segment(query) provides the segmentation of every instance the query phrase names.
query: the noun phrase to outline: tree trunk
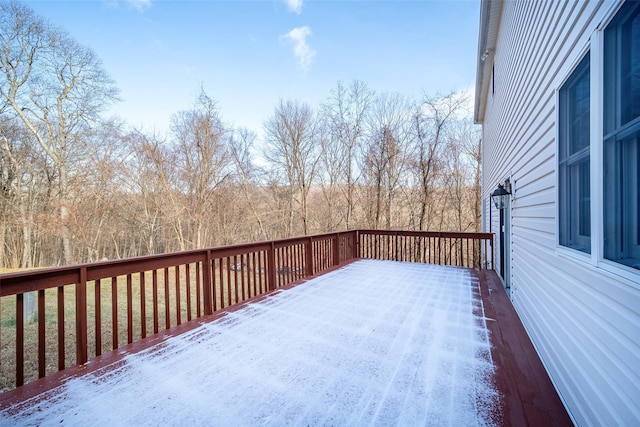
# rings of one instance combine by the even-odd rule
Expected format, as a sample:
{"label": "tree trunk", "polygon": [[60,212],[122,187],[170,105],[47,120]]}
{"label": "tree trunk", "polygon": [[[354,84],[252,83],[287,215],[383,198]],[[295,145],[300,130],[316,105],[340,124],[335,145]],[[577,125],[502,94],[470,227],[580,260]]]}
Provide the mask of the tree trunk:
{"label": "tree trunk", "polygon": [[21,261],[20,266],[22,268],[32,268],[32,237],[33,211],[27,213],[24,205],[21,201],[20,212],[21,212],[22,232],[22,240],[23,244]]}
{"label": "tree trunk", "polygon": [[6,231],[6,224],[4,220],[0,221],[0,266],[5,266],[7,265],[5,257],[5,253]]}
{"label": "tree trunk", "polygon": [[[60,208],[61,229],[61,233],[63,252],[63,265],[69,265],[73,263],[72,259],[71,242],[71,233],[68,225],[69,215],[69,211],[66,205],[67,204],[63,204]],[[66,203],[66,201],[61,202]]]}

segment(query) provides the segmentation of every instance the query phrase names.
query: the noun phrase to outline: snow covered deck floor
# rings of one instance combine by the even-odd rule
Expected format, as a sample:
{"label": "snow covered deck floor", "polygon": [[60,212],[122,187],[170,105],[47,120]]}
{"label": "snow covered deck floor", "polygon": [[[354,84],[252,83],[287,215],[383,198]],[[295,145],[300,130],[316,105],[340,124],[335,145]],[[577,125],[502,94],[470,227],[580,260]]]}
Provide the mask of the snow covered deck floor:
{"label": "snow covered deck floor", "polygon": [[106,356],[71,374],[60,374],[56,387],[41,385],[43,391],[30,398],[39,385],[28,385],[0,399],[0,425],[222,425],[385,425],[565,425],[571,423],[537,357],[522,339],[523,330],[502,330],[515,325],[498,325],[504,317],[515,316],[502,289],[497,286],[494,272],[413,263],[361,260],[334,271],[215,316],[212,320],[165,340],[149,340],[148,348],[127,354]]}

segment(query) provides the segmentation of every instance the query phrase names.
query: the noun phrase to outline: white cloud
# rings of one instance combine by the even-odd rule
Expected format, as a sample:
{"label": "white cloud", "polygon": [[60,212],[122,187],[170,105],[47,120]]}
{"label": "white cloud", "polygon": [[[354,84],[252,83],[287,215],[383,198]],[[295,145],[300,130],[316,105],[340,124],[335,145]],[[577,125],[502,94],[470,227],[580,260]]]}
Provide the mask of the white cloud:
{"label": "white cloud", "polygon": [[284,0],[290,11],[295,13],[299,15],[302,12],[303,0]]}
{"label": "white cloud", "polygon": [[140,12],[142,12],[146,9],[150,8],[151,6],[152,0],[127,0],[128,3],[134,8]]}
{"label": "white cloud", "polygon": [[107,8],[112,9],[116,9],[118,8],[118,4],[117,0],[103,0],[103,2],[106,6]]}
{"label": "white cloud", "polygon": [[300,66],[303,70],[307,70],[317,52],[308,45],[306,39],[313,34],[308,26],[293,28],[291,31],[281,37],[294,43],[294,54],[296,57]]}
{"label": "white cloud", "polygon": [[147,9],[151,8],[152,0],[103,0],[103,2],[106,6],[111,9],[116,9],[120,8],[121,4],[123,3],[127,4],[139,12],[143,12],[146,8]]}

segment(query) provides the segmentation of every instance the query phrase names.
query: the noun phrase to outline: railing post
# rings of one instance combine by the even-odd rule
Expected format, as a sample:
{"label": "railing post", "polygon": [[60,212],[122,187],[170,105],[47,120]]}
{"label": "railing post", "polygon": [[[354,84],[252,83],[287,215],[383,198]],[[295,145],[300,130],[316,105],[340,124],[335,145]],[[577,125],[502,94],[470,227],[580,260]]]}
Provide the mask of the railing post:
{"label": "railing post", "polygon": [[310,277],[308,276],[313,276],[314,272],[313,263],[313,237],[311,236],[305,244],[305,276]]}
{"label": "railing post", "polygon": [[391,256],[391,251],[390,254],[389,259],[391,260],[398,261],[398,236],[397,232],[392,232],[389,236],[391,240],[391,244],[390,247],[392,252],[393,250],[393,256]]}
{"label": "railing post", "polygon": [[86,363],[88,359],[87,338],[87,330],[88,326],[87,315],[87,295],[86,284],[87,274],[86,267],[80,267],[80,279],[76,286],[76,364],[79,365]]}
{"label": "railing post", "polygon": [[46,335],[45,326],[46,322],[45,309],[45,289],[41,289],[37,291],[38,297],[38,308],[37,312],[38,332],[38,365],[39,378],[46,376]]}
{"label": "railing post", "polygon": [[129,344],[133,342],[133,290],[132,275],[128,273],[126,277],[127,295],[127,341]]}
{"label": "railing post", "polygon": [[352,258],[356,259],[361,257],[361,256],[360,249],[361,251],[360,242],[360,231],[355,229],[354,234],[354,240]]}
{"label": "railing post", "polygon": [[16,296],[16,386],[22,386],[24,383],[24,293],[18,293]]}
{"label": "railing post", "polygon": [[268,290],[272,291],[276,289],[275,254],[275,245],[274,241],[271,241],[271,245],[267,252],[267,280]]}
{"label": "railing post", "polygon": [[491,258],[490,263],[492,271],[493,270],[495,270],[495,235],[494,233],[491,237],[490,242],[490,248]]}
{"label": "railing post", "polygon": [[212,273],[212,269],[211,250],[207,249],[205,253],[205,258],[203,268],[203,283],[204,311],[205,315],[209,315],[213,313],[213,308],[212,299],[214,290],[212,283],[212,274],[215,274],[215,272]]}
{"label": "railing post", "polygon": [[336,266],[340,264],[340,259],[339,255],[340,255],[339,251],[340,241],[340,233],[336,233],[334,238],[333,241],[333,265]]}

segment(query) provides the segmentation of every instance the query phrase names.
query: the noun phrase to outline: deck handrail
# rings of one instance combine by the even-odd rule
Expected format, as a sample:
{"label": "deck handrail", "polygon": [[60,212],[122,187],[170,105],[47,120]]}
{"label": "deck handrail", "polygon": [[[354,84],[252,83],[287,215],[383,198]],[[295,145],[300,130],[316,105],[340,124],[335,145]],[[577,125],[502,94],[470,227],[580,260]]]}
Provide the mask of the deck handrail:
{"label": "deck handrail", "polygon": [[359,237],[360,257],[401,261],[419,262],[472,268],[493,269],[493,233],[475,232],[446,232],[424,231],[386,230],[358,230]]}
{"label": "deck handrail", "polygon": [[[204,249],[10,273],[0,274],[0,297],[2,301],[2,316],[3,342],[10,332],[14,351],[8,354],[4,349],[2,369],[15,364],[15,387],[75,365],[80,365],[106,352],[261,295],[359,258],[371,258],[434,263],[476,268],[493,268],[493,233],[461,233],[373,230],[348,231],[208,248]],[[36,319],[33,323],[24,317],[25,297],[29,292],[36,292]],[[37,367],[37,371],[24,373],[27,361]],[[15,298],[12,311],[8,306],[11,298]],[[15,362],[6,364],[7,355]],[[75,364],[70,362],[75,352]]]}

